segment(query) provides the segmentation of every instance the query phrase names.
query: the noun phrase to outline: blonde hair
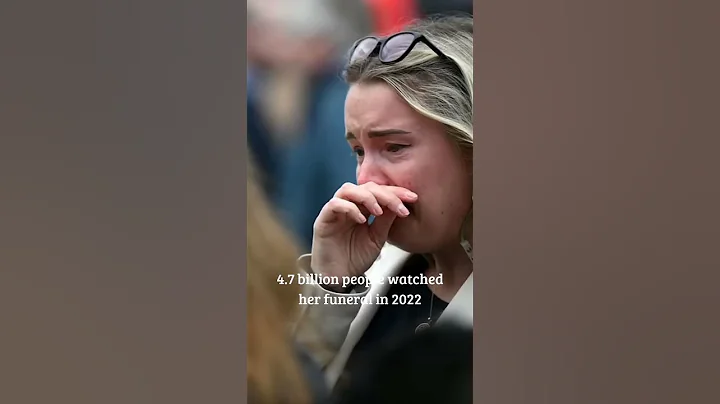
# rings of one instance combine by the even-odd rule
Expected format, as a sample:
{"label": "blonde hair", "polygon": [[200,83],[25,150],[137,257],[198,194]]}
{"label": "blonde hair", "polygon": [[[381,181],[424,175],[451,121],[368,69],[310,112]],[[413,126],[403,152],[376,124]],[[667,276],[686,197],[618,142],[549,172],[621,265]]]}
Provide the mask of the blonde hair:
{"label": "blonde hair", "polygon": [[254,177],[258,173],[250,173],[247,183],[247,366],[247,380],[249,391],[249,402],[264,403],[310,403],[310,394],[295,352],[291,343],[288,327],[295,319],[298,303],[297,299],[299,288],[296,283],[280,285],[277,280],[280,274],[286,279],[295,267],[298,251],[295,242],[279,222]]}
{"label": "blonde hair", "polygon": [[472,149],[473,137],[473,24],[472,17],[452,16],[419,20],[409,25],[405,30],[423,35],[449,59],[443,59],[423,43],[418,43],[407,57],[395,64],[383,64],[375,57],[361,59],[347,66],[345,72],[345,79],[350,84],[374,81],[382,81],[394,88],[401,97],[419,113],[443,124],[447,127],[449,136],[463,149]]}

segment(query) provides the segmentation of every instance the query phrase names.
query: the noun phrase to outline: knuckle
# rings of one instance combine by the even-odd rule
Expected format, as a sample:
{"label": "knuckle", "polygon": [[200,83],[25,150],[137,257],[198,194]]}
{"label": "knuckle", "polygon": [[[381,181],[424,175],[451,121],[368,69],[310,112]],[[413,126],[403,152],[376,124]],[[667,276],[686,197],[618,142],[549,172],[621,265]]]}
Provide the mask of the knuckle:
{"label": "knuckle", "polygon": [[338,208],[338,207],[342,206],[342,201],[340,198],[334,197],[327,202],[326,206],[327,206],[332,209]]}
{"label": "knuckle", "polygon": [[334,196],[337,197],[348,194],[348,193],[356,187],[353,183],[346,182],[335,192]]}
{"label": "knuckle", "polygon": [[381,187],[376,183],[372,182],[369,182],[363,185],[363,187],[364,192],[367,196],[367,199],[372,199],[373,200],[378,198],[381,197],[383,192]]}

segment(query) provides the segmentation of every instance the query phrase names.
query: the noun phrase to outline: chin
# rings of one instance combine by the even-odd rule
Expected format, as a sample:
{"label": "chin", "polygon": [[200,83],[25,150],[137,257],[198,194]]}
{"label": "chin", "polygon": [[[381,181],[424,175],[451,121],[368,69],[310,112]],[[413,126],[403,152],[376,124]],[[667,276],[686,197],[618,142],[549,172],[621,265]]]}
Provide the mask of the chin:
{"label": "chin", "polygon": [[422,230],[413,225],[414,223],[400,223],[396,222],[391,228],[388,238],[388,243],[407,252],[415,254],[422,254],[429,253],[433,250],[432,245],[432,241],[429,237],[430,233]]}

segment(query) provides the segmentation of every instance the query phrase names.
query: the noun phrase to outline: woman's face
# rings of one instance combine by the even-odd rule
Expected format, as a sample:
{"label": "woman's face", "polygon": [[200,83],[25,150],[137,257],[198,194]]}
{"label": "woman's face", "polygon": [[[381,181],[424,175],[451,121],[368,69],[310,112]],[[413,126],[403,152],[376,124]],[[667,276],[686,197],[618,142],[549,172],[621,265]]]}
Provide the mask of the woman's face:
{"label": "woman's face", "polygon": [[471,172],[471,161],[463,158],[459,149],[447,135],[444,125],[418,113],[385,83],[364,83],[352,85],[346,98],[345,113],[346,137],[357,158],[357,181],[359,185],[369,182],[406,188],[418,194],[418,202],[408,207],[411,213],[407,218],[397,218],[389,234],[389,242],[411,253],[433,253],[458,242],[462,223],[471,206],[472,187]]}

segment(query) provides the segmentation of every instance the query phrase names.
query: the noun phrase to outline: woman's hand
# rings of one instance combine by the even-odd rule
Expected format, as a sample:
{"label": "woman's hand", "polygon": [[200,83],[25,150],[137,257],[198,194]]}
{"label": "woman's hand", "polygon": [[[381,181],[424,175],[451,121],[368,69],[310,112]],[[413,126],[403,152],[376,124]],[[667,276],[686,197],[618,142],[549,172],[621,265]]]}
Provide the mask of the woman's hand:
{"label": "woman's hand", "polygon": [[[405,188],[380,185],[370,182],[362,185],[347,183],[343,185],[323,208],[315,221],[312,248],[312,260],[311,265],[314,272],[329,276],[356,276],[364,274],[377,258],[388,237],[391,226],[395,220],[400,220],[410,215],[404,203],[414,203],[419,196]],[[366,222],[371,215],[376,217],[371,225]]]}

